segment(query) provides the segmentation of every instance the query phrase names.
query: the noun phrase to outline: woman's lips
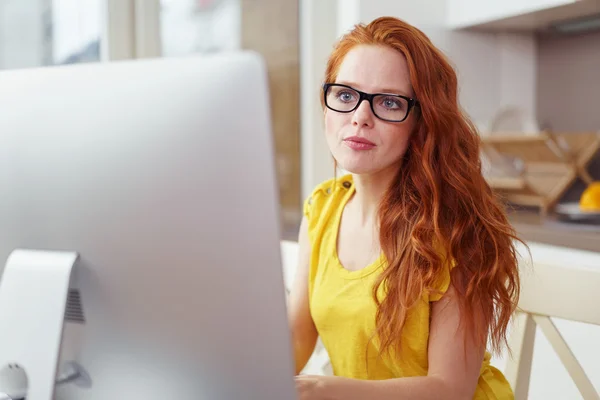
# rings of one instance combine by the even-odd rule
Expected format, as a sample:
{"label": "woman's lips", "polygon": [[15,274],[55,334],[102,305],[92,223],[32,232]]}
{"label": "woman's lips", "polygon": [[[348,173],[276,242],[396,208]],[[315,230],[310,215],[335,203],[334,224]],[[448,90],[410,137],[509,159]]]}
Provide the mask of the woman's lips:
{"label": "woman's lips", "polygon": [[345,138],[343,141],[346,145],[352,149],[357,150],[368,150],[372,149],[377,146],[372,142],[364,138],[356,136],[352,136],[352,137]]}

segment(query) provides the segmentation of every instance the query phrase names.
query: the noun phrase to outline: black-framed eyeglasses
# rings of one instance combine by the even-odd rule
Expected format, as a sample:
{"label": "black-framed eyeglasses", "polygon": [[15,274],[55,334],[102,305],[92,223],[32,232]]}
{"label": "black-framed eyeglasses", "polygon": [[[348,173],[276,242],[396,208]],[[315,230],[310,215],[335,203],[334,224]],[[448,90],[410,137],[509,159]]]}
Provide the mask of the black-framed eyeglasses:
{"label": "black-framed eyeglasses", "polygon": [[418,106],[418,100],[402,95],[386,93],[380,93],[370,94],[363,92],[344,84],[328,83],[323,84],[323,94],[326,107],[334,111],[344,113],[350,113],[357,109],[363,100],[367,100],[370,104],[371,109],[374,115],[382,120],[390,122],[401,122],[405,120],[413,107]]}

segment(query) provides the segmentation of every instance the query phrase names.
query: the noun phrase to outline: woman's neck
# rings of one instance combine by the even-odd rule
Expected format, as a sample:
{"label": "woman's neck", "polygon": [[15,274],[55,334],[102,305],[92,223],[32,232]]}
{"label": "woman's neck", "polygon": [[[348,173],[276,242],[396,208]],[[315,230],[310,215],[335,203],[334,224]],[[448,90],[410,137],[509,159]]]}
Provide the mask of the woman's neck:
{"label": "woman's neck", "polygon": [[370,224],[375,220],[380,202],[391,183],[397,171],[396,169],[390,169],[372,174],[353,174],[353,178],[355,189],[355,193],[352,199],[352,205],[362,224]]}

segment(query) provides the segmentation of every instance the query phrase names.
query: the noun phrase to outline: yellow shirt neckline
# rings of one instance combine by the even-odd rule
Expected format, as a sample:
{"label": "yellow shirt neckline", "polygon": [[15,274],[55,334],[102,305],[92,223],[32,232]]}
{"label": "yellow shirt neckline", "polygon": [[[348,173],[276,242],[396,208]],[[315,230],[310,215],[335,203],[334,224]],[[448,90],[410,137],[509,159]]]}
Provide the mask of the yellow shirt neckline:
{"label": "yellow shirt neckline", "polygon": [[327,245],[330,249],[333,249],[333,258],[337,268],[337,271],[344,277],[353,279],[365,277],[369,275],[385,265],[385,255],[381,251],[378,258],[371,263],[360,269],[356,270],[349,270],[343,266],[338,255],[338,240],[342,215],[347,203],[355,192],[355,189],[351,174],[340,179],[351,184],[350,185],[345,192],[340,202],[340,206],[336,209],[332,226],[332,235],[330,235]]}

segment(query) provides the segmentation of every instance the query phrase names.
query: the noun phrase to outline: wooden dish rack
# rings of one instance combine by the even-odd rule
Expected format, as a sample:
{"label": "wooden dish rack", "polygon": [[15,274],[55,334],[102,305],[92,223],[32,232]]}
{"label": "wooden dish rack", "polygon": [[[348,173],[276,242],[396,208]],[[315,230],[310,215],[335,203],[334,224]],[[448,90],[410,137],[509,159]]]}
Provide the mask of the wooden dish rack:
{"label": "wooden dish rack", "polygon": [[586,168],[600,147],[600,132],[566,133],[559,133],[544,131],[532,135],[527,135],[523,133],[495,133],[489,136],[482,136],[482,151],[494,166],[497,160],[513,160],[520,165],[518,174],[499,174],[486,176],[488,183],[507,202],[519,205],[538,207],[542,214],[548,213],[564,194],[567,189],[579,178],[588,184],[594,180]]}

